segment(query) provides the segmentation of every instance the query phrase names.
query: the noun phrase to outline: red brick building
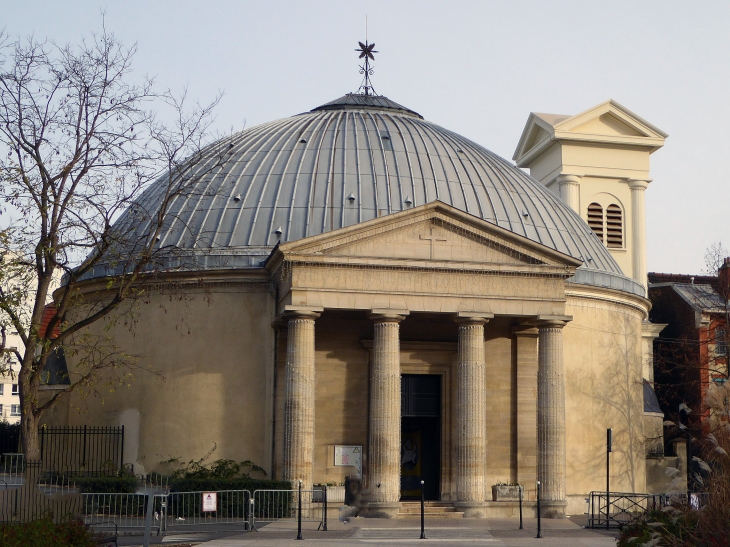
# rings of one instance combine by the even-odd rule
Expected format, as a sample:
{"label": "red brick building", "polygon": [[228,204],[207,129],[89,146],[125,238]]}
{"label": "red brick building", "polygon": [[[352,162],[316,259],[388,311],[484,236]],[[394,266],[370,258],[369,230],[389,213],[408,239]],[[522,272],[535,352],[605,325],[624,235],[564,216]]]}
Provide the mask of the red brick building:
{"label": "red brick building", "polygon": [[649,286],[648,295],[652,303],[650,318],[651,322],[668,324],[654,344],[655,389],[662,409],[667,417],[676,417],[680,403],[686,403],[692,411],[691,423],[695,429],[709,430],[711,412],[708,403],[708,392],[718,386],[723,386],[728,379],[728,319],[730,312],[728,301],[730,290],[730,258],[726,258],[716,276],[695,276],[678,274],[648,273]]}

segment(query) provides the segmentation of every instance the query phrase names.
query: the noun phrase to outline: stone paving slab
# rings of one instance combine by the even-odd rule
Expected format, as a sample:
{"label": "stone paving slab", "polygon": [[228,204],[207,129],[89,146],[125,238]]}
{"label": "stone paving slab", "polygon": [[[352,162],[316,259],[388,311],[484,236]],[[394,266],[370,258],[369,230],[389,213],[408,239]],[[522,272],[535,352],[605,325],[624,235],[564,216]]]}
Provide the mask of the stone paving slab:
{"label": "stone paving slab", "polygon": [[[354,518],[347,525],[340,522],[329,523],[327,532],[317,531],[316,526],[303,525],[303,539],[311,543],[347,547],[368,547],[410,544],[453,547],[466,546],[506,547],[551,546],[570,547],[614,547],[616,534],[612,532],[589,530],[570,520],[542,520],[543,538],[536,539],[537,519],[524,519],[524,530],[518,530],[519,521],[515,519],[464,519],[458,522],[450,519],[432,519],[426,522],[426,540],[420,540],[420,522],[416,519],[370,519]],[[278,547],[302,547],[304,543],[296,540],[296,523],[289,521],[275,523],[262,527],[260,531],[242,534],[200,543],[200,547],[237,547],[266,544]]]}

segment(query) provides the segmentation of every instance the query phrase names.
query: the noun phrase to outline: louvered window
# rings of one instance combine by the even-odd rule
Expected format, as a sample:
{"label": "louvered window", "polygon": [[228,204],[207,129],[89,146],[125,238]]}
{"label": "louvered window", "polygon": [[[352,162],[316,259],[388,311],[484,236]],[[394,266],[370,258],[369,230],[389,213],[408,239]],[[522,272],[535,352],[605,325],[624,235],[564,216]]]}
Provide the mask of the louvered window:
{"label": "louvered window", "polygon": [[623,233],[622,210],[617,204],[610,204],[606,210],[606,243],[608,248],[623,248]]}
{"label": "louvered window", "polygon": [[589,226],[596,235],[602,242],[604,241],[603,214],[603,208],[597,203],[591,203],[588,207],[588,222]]}

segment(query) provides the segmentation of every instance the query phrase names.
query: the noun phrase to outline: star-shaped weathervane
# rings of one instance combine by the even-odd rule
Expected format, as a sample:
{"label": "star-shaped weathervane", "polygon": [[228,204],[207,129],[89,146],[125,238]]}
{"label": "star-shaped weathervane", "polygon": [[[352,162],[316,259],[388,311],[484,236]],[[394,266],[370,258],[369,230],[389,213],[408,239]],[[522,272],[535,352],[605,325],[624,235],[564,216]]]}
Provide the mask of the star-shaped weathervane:
{"label": "star-shaped weathervane", "polygon": [[374,43],[368,44],[366,40],[365,44],[358,41],[360,48],[355,50],[356,52],[360,52],[359,59],[367,58],[374,61],[374,54],[379,52],[374,50],[373,49],[375,45]]}

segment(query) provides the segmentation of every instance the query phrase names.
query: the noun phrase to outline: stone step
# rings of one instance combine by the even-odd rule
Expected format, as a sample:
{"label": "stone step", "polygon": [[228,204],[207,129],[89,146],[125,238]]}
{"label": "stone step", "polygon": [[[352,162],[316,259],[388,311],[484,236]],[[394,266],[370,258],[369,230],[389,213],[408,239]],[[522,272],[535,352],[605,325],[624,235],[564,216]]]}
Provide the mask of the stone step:
{"label": "stone step", "polygon": [[[435,513],[452,512],[456,511],[456,508],[452,506],[448,506],[444,507],[424,507],[424,513]],[[420,514],[420,507],[402,507],[400,510],[401,513],[409,513]]]}
{"label": "stone step", "polygon": [[[464,512],[457,512],[453,511],[455,512],[424,513],[424,518],[447,518],[445,519],[463,518]],[[406,513],[398,513],[395,518],[402,519],[416,519],[420,518],[420,514]]]}

